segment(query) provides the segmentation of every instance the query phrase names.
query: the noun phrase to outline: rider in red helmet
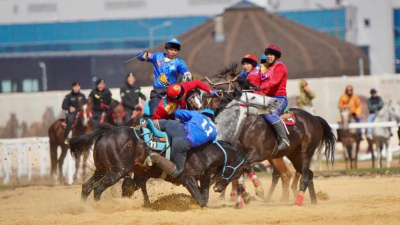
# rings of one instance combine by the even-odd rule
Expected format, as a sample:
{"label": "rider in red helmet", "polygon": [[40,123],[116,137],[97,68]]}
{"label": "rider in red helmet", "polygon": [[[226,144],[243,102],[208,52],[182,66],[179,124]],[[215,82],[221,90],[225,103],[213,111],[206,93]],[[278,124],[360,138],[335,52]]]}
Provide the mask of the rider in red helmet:
{"label": "rider in red helmet", "polygon": [[248,54],[243,57],[241,63],[243,67],[243,71],[240,76],[240,77],[244,77],[252,84],[258,87],[259,87],[261,83],[260,74],[259,72],[261,67],[262,66],[258,65],[257,59],[255,56]]}
{"label": "rider in red helmet", "polygon": [[285,65],[280,61],[281,55],[281,51],[279,47],[275,45],[269,45],[265,50],[266,59],[266,63],[262,64],[261,69],[261,81],[260,90],[253,93],[261,94],[276,98],[280,104],[279,108],[271,114],[263,114],[267,122],[272,125],[276,132],[278,137],[278,143],[277,147],[279,151],[290,146],[289,140],[287,136],[286,129],[284,124],[280,117],[280,116],[284,111],[288,104],[286,88],[287,80],[287,70]]}
{"label": "rider in red helmet", "polygon": [[210,93],[214,96],[216,96],[218,92],[217,90],[211,90],[209,86],[201,81],[197,80],[191,81],[179,84],[175,84],[168,87],[167,92],[167,96],[163,97],[158,106],[158,107],[152,117],[152,120],[159,119],[174,119],[174,113],[176,109],[185,109],[186,105],[186,101],[187,93],[194,89],[198,88],[206,92]]}

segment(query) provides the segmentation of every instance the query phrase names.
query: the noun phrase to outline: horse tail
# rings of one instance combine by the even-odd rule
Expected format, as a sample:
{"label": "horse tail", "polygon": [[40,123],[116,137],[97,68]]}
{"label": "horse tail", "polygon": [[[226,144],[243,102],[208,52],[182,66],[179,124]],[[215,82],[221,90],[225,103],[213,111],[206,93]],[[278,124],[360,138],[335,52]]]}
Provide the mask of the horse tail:
{"label": "horse tail", "polygon": [[87,134],[77,137],[73,137],[69,142],[71,154],[76,158],[80,158],[81,154],[84,152],[88,152],[95,141],[96,141],[105,133],[110,130],[114,128],[114,126],[106,123],[102,123],[104,124],[100,124],[98,129],[93,132],[89,134]]}
{"label": "horse tail", "polygon": [[322,148],[325,147],[325,151],[326,163],[328,164],[329,160],[333,166],[334,160],[335,148],[336,138],[333,131],[327,122],[322,118],[318,116],[315,117],[320,121],[320,122],[323,129],[323,136],[319,146],[318,147],[318,151],[321,151]]}

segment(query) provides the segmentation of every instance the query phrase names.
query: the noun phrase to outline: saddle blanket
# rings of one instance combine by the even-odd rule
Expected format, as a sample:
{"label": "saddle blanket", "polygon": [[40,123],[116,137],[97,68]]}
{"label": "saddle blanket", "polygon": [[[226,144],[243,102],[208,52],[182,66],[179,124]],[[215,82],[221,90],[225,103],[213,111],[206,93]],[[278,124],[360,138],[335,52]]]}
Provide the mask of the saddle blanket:
{"label": "saddle blanket", "polygon": [[296,118],[293,112],[289,111],[285,113],[284,113],[280,116],[283,121],[286,125],[291,126],[295,125],[296,121]]}

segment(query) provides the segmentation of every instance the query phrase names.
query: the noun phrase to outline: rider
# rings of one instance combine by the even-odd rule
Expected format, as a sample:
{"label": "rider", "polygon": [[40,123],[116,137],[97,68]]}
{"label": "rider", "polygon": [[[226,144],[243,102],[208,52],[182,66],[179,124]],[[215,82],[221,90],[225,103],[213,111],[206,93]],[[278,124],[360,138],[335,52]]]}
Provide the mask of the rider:
{"label": "rider", "polygon": [[166,132],[168,136],[172,141],[172,156],[171,158],[172,162],[156,153],[151,153],[149,156],[152,162],[162,169],[166,173],[175,178],[181,174],[183,170],[187,152],[192,148],[197,147],[207,142],[215,140],[217,136],[217,129],[214,123],[215,121],[215,113],[210,109],[204,109],[201,113],[196,111],[182,110],[176,110],[174,114],[176,119],[181,121],[171,120],[158,120],[154,121],[154,124],[159,126],[159,129]]}
{"label": "rider", "polygon": [[140,61],[145,61],[153,63],[154,75],[154,89],[150,92],[151,108],[151,112],[153,115],[156,110],[161,99],[166,95],[168,86],[176,84],[179,76],[183,74],[183,81],[192,80],[192,76],[186,65],[185,61],[178,57],[178,53],[181,49],[181,45],[178,39],[172,38],[167,41],[165,45],[166,53],[159,52],[155,52],[151,53],[145,52],[138,53],[137,56]]}
{"label": "rider", "polygon": [[290,143],[286,133],[286,129],[284,124],[280,117],[283,112],[288,104],[286,88],[287,80],[287,70],[285,65],[280,61],[281,55],[281,51],[279,47],[275,45],[269,45],[265,50],[266,59],[266,63],[261,65],[261,81],[260,90],[253,93],[258,94],[267,95],[267,96],[276,98],[280,105],[272,114],[264,114],[264,117],[268,123],[272,125],[276,132],[278,137],[277,149],[280,150],[284,149],[290,146]]}
{"label": "rider", "polygon": [[[384,104],[384,102],[381,97],[377,95],[377,93],[376,89],[371,89],[370,92],[371,96],[367,101],[369,112],[370,113],[367,119],[367,122],[372,123],[374,120],[376,116],[376,113],[383,108]],[[367,138],[368,139],[372,140],[372,127],[368,127],[366,130]]]}
{"label": "rider", "polygon": [[96,88],[91,91],[88,98],[88,106],[91,113],[90,117],[91,117],[92,124],[93,130],[97,129],[97,127],[104,113],[106,114],[109,107],[112,101],[112,95],[110,91],[106,87],[106,83],[104,79],[97,79],[96,84]]}
{"label": "rider", "polygon": [[194,89],[198,88],[206,92],[210,92],[213,96],[217,96],[218,90],[213,90],[203,82],[198,80],[194,80],[187,82],[173,85],[168,87],[167,92],[167,96],[163,97],[162,101],[160,101],[158,106],[155,112],[152,117],[152,120],[159,119],[174,119],[174,111],[177,109],[184,109],[186,106],[186,101],[187,93]]}
{"label": "rider", "polygon": [[251,55],[248,54],[243,57],[241,61],[243,67],[243,71],[240,75],[240,77],[244,77],[252,84],[258,87],[260,86],[261,82],[260,76],[259,72],[261,67],[257,62],[257,58],[255,56]]}
{"label": "rider", "polygon": [[73,121],[74,121],[76,117],[79,110],[79,106],[78,102],[79,100],[86,101],[86,98],[84,94],[80,93],[80,83],[78,82],[73,82],[71,86],[72,88],[71,93],[67,94],[64,99],[62,104],[62,108],[63,110],[67,110],[66,119],[66,128],[64,137],[67,143],[67,137],[69,137]]}
{"label": "rider", "polygon": [[142,108],[139,104],[139,96],[141,99],[141,105],[144,105],[144,101],[146,101],[146,97],[142,92],[140,86],[136,85],[135,84],[135,79],[136,81],[134,74],[130,72],[126,76],[126,85],[125,87],[121,87],[120,90],[121,102],[123,106],[125,111],[125,115],[123,119],[125,123],[130,120],[133,114],[133,111],[140,111],[143,109]]}
{"label": "rider", "polygon": [[[353,91],[353,86],[351,85],[347,85],[346,88],[345,92],[340,98],[338,105],[338,107],[340,110],[348,108],[353,117],[357,123],[361,122],[360,116],[362,111],[362,106],[359,98],[358,95],[354,94]],[[360,128],[358,130],[360,140],[362,140],[362,132]],[[340,120],[342,119],[341,117],[339,122],[343,122]]]}

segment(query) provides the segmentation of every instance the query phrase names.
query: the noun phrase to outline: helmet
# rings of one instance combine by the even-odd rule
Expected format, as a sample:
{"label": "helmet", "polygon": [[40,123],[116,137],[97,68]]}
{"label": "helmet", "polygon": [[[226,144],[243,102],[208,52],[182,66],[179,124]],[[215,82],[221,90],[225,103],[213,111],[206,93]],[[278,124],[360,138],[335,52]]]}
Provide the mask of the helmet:
{"label": "helmet", "polygon": [[261,58],[261,63],[266,63],[266,56],[264,53],[263,56]]}
{"label": "helmet", "polygon": [[179,99],[183,96],[185,92],[183,87],[182,86],[178,84],[174,84],[174,85],[169,86],[167,90],[167,97],[170,99],[175,101]]}
{"label": "helmet", "polygon": [[203,113],[209,114],[215,116],[215,114],[213,110],[208,108],[205,109],[200,113],[205,114]]}
{"label": "helmet", "polygon": [[245,62],[249,63],[253,65],[253,67],[256,67],[257,65],[257,58],[255,56],[248,54],[249,55],[245,55],[242,59],[241,63],[243,64]]}
{"label": "helmet", "polygon": [[377,93],[377,90],[373,88],[373,89],[370,90],[370,94],[373,94]]}
{"label": "helmet", "polygon": [[279,47],[275,45],[269,45],[265,50],[265,55],[269,54],[273,54],[274,55],[278,58],[281,58],[281,51]]}
{"label": "helmet", "polygon": [[165,49],[171,48],[175,48],[178,49],[179,52],[180,50],[181,45],[179,41],[179,40],[175,38],[172,38],[168,40],[165,45]]}

